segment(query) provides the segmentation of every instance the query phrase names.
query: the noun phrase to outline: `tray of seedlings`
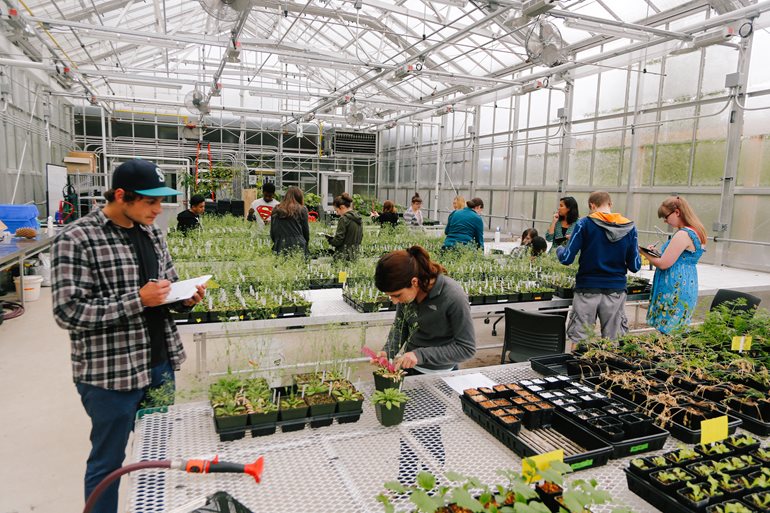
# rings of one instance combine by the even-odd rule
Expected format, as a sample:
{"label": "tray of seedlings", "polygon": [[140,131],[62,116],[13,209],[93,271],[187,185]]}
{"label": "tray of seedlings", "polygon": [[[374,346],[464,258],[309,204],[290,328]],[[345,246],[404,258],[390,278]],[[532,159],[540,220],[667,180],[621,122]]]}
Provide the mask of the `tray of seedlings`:
{"label": "tray of seedlings", "polygon": [[541,379],[524,380],[519,383],[526,389],[555,405],[558,415],[564,416],[575,423],[589,430],[613,448],[612,458],[620,458],[635,454],[661,449],[669,435],[668,431],[655,425],[651,417],[635,411],[632,407],[614,400],[577,381],[573,381],[563,376],[548,376]]}
{"label": "tray of seedlings", "polygon": [[730,409],[729,413],[743,421],[742,428],[762,436],[770,435],[770,401],[762,386],[755,383],[756,388],[752,387],[745,383],[725,381],[715,379],[707,380],[688,375],[682,372],[669,373],[661,370],[657,370],[650,373],[655,378],[667,384],[678,388],[700,398],[721,404]]}
{"label": "tray of seedlings", "polygon": [[723,441],[705,445],[699,444],[692,449],[685,447],[657,456],[633,459],[625,470],[629,489],[660,510],[670,513],[745,513],[770,511],[770,461],[765,457],[770,455],[770,451],[759,447],[759,443],[750,435],[733,435]]}
{"label": "tray of seedlings", "polygon": [[507,447],[523,457],[530,456],[559,449],[564,449],[564,462],[568,464],[575,470],[605,465],[613,451],[612,446],[581,425],[564,416],[555,414],[554,406],[535,393],[528,390],[518,383],[496,385],[492,388],[467,389],[460,397],[463,411]]}
{"label": "tray of seedlings", "polygon": [[624,372],[613,371],[597,376],[584,378],[583,382],[606,394],[614,400],[624,404],[655,419],[655,423],[666,429],[676,438],[686,443],[698,443],[701,434],[700,425],[701,421],[725,415],[728,417],[728,431],[733,434],[736,428],[742,424],[742,420],[728,413],[724,406],[696,397],[641,373],[628,371]]}
{"label": "tray of seedlings", "polygon": [[[279,428],[283,432],[303,430],[309,422],[312,428],[330,426],[336,419],[339,424],[359,421],[362,412],[363,396],[352,383],[337,373],[318,373],[294,376],[295,385],[270,389],[265,379],[242,379],[228,375],[212,384],[208,390],[214,415],[215,432],[219,435],[220,441],[228,441],[240,439],[250,432],[252,437],[271,435]],[[312,379],[305,381],[306,377],[312,375]]]}

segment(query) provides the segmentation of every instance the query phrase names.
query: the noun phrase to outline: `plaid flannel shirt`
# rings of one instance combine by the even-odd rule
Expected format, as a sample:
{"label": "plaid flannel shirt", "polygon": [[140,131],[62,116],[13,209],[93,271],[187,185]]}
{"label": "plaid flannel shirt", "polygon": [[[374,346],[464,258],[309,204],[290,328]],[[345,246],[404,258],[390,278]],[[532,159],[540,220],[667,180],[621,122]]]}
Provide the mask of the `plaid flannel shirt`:
{"label": "plaid flannel shirt", "polygon": [[[145,388],[150,382],[151,344],[139,293],[140,285],[139,263],[132,244],[122,228],[116,225],[99,210],[90,214],[74,223],[56,237],[52,248],[53,294],[53,314],[59,326],[69,331],[71,342],[71,357],[74,381],[88,384],[111,390],[127,391]],[[178,280],[165,240],[158,227],[139,225],[152,240],[158,260],[158,279]],[[170,363],[176,369],[186,359],[180,336],[173,321],[169,317],[164,324]]]}

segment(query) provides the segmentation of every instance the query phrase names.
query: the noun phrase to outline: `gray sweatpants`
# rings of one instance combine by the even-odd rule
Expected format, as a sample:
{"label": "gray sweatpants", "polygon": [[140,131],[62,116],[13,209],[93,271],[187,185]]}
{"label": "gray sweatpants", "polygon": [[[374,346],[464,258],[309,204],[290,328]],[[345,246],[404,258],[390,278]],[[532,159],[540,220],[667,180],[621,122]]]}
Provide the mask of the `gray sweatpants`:
{"label": "gray sweatpants", "polygon": [[602,337],[614,340],[628,331],[628,322],[625,312],[626,291],[605,294],[599,293],[587,293],[575,291],[566,335],[574,344],[587,338],[588,334],[586,327],[591,329],[595,326],[597,315],[600,321]]}

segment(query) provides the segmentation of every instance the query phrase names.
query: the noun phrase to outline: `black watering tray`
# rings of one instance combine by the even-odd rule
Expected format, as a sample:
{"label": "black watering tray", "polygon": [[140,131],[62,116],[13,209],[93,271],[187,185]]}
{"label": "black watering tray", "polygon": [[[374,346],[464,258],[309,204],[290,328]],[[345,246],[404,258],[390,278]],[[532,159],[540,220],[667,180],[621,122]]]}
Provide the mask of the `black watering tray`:
{"label": "black watering tray", "polygon": [[[695,444],[700,443],[701,437],[701,430],[691,428],[679,423],[672,422],[666,427],[672,436],[688,444]],[[639,411],[643,411],[652,417],[657,419],[657,413],[644,411],[641,406],[629,400],[614,394],[612,394],[612,400],[625,404],[634,409]],[[734,433],[737,428],[742,425],[743,421],[731,414],[726,414],[728,418],[728,434]],[[595,376],[582,379],[582,381],[589,384],[593,387],[598,386],[598,380]],[[607,392],[603,388],[599,388],[604,392]]]}
{"label": "black watering tray", "polygon": [[633,492],[650,504],[659,510],[668,513],[695,513],[691,510],[671,496],[660,490],[648,481],[637,475],[631,472],[627,468],[623,470],[626,473],[628,488]]}
{"label": "black watering tray", "polygon": [[534,357],[529,359],[531,368],[538,373],[545,375],[556,375],[560,374],[569,376],[565,362],[569,360],[574,360],[574,355],[566,353]]}

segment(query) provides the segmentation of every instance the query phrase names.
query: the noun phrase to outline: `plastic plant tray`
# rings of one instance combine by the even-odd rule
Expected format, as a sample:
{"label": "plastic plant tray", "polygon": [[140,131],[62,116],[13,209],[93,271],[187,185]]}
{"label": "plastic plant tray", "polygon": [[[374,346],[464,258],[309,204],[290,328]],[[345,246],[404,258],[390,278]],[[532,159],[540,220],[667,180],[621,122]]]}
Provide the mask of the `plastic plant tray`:
{"label": "plastic plant tray", "polygon": [[627,469],[624,469],[627,479],[628,488],[650,504],[659,510],[668,513],[695,513],[695,510],[689,508],[641,477],[631,472]]}
{"label": "plastic plant tray", "polygon": [[221,441],[230,441],[239,439],[244,437],[247,432],[251,432],[253,437],[270,435],[276,433],[276,428],[290,428],[285,431],[290,431],[304,429],[306,424],[327,421],[329,426],[335,418],[340,423],[344,423],[355,422],[359,420],[362,413],[361,411],[354,411],[350,412],[346,412],[309,416],[298,419],[270,422],[257,425],[248,425],[225,429],[217,429],[215,423],[215,431],[219,436]]}
{"label": "plastic plant tray", "polygon": [[[611,459],[617,459],[646,452],[662,449],[669,435],[670,432],[654,424],[651,426],[651,433],[642,437],[631,438],[616,442],[609,441],[597,434],[592,433],[607,444],[612,446],[612,452]],[[561,411],[557,411],[557,415],[565,416]]]}
{"label": "plastic plant tray", "polygon": [[574,471],[606,465],[613,451],[613,447],[582,426],[562,416],[555,414],[551,427],[531,430],[523,427],[517,435],[513,436],[511,442],[513,451],[523,457],[527,457],[560,449],[564,449],[564,462],[570,465]]}
{"label": "plastic plant tray", "polygon": [[551,375],[556,375],[560,374],[569,376],[567,372],[566,361],[574,359],[574,355],[565,353],[551,355],[534,357],[529,359],[531,368],[535,371],[546,376]]}
{"label": "plastic plant tray", "polygon": [[[680,424],[672,422],[668,428],[668,430],[672,436],[688,444],[695,444],[700,442],[701,436],[701,429],[692,429]],[[742,425],[743,421],[731,414],[727,414],[728,420],[728,433],[733,434],[737,428]],[[616,395],[612,395],[611,399],[626,405],[640,412],[640,405]],[[590,384],[595,387],[597,385],[596,378],[585,378],[582,381]],[[656,414],[650,414],[651,417],[656,418]],[[606,392],[603,388],[599,389]]]}

